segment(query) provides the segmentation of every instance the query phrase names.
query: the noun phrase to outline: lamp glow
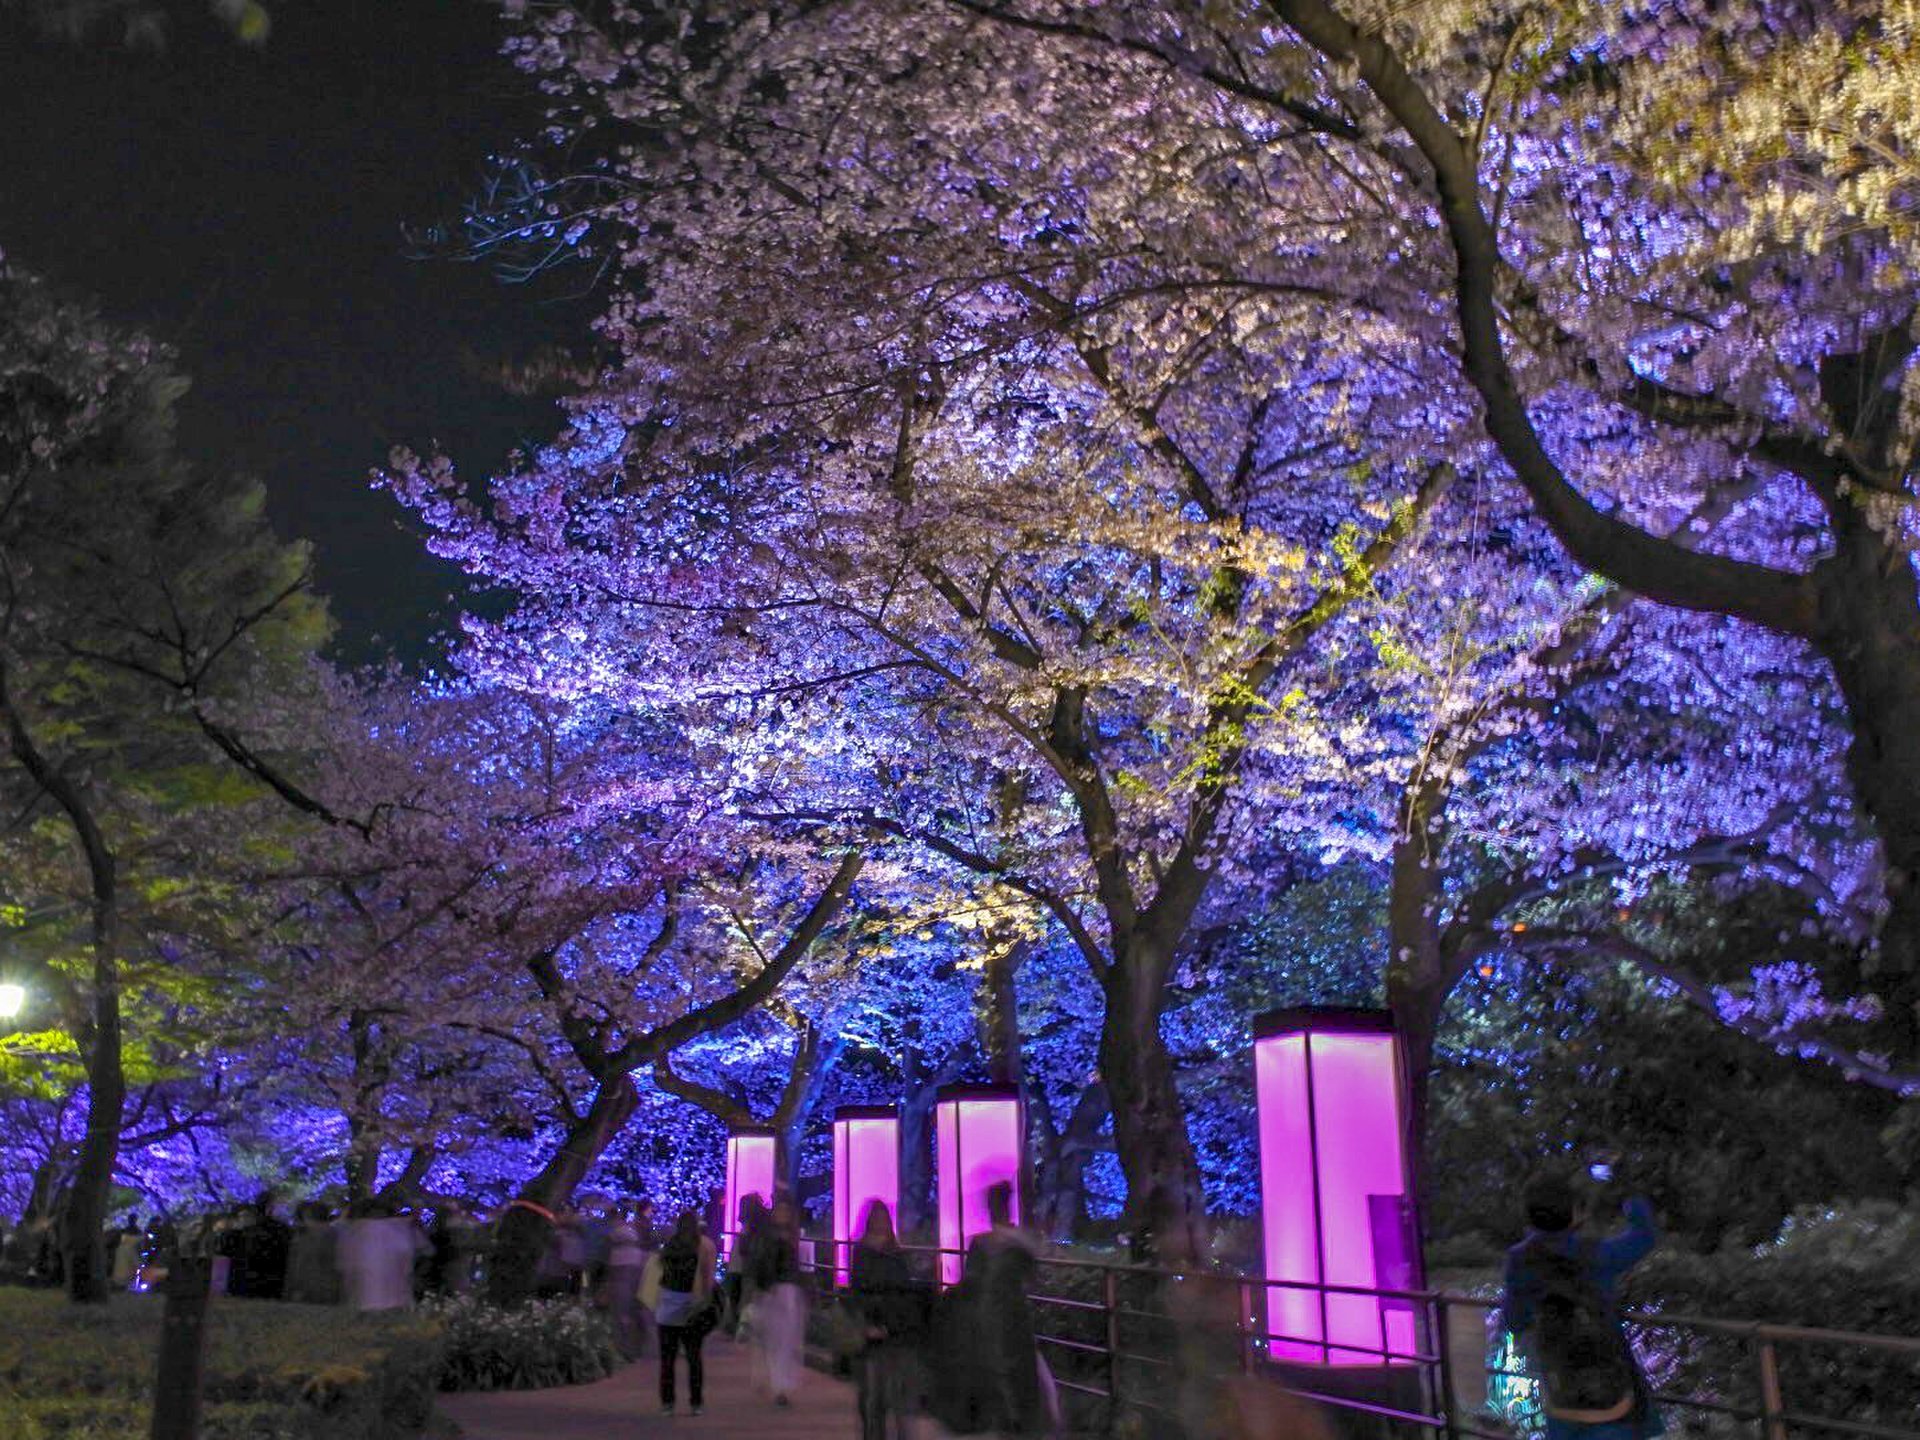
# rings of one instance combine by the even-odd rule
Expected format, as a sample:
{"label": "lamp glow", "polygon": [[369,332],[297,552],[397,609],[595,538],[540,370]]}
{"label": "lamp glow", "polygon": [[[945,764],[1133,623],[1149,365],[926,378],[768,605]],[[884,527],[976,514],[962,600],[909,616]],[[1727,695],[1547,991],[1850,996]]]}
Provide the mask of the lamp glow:
{"label": "lamp glow", "polygon": [[724,1209],[722,1220],[721,1255],[723,1259],[730,1257],[740,1225],[740,1206],[748,1195],[758,1195],[764,1203],[771,1205],[776,1187],[778,1142],[774,1130],[737,1130],[729,1135],[726,1146]]}
{"label": "lamp glow", "polygon": [[10,1020],[16,1018],[24,1008],[26,1000],[26,991],[23,986],[13,983],[0,983],[0,1019]]}
{"label": "lamp glow", "polygon": [[941,1089],[936,1096],[936,1167],[941,1278],[944,1284],[958,1284],[962,1274],[965,1250],[973,1238],[992,1229],[987,1207],[987,1194],[996,1183],[1011,1183],[1014,1221],[1020,1220],[1020,1181],[1025,1135],[1022,1107],[1017,1088],[993,1086],[954,1086]]}
{"label": "lamp glow", "polygon": [[899,1177],[899,1120],[894,1106],[880,1107],[843,1107],[836,1111],[832,1127],[834,1188],[832,1211],[836,1283],[849,1284],[852,1246],[863,1231],[870,1208],[877,1203],[885,1204],[897,1220]]}
{"label": "lamp glow", "polygon": [[1276,1359],[1322,1365],[1387,1365],[1416,1353],[1416,1316],[1410,1303],[1371,1295],[1327,1294],[1319,1285],[1392,1290],[1418,1289],[1422,1276],[1411,1206],[1399,1041],[1385,1012],[1306,1008],[1264,1016],[1255,1025],[1255,1070],[1260,1148],[1264,1270],[1266,1286],[1268,1347]]}

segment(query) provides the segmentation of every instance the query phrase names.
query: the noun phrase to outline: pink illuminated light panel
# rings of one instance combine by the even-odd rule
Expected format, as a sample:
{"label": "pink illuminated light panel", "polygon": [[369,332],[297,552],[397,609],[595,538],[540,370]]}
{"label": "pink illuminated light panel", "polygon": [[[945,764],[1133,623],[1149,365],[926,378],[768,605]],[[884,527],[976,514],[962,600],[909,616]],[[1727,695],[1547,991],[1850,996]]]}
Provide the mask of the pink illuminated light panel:
{"label": "pink illuminated light panel", "polygon": [[[1336,1029],[1284,1032],[1259,1038],[1255,1045],[1265,1271],[1269,1280],[1389,1289],[1410,1288],[1415,1278],[1396,1225],[1407,1196],[1397,1038],[1387,1031],[1349,1032]],[[1271,1354],[1280,1359],[1319,1364],[1382,1364],[1388,1351],[1407,1356],[1415,1351],[1414,1315],[1403,1306],[1371,1296],[1335,1295],[1274,1285],[1267,1289]]]}
{"label": "pink illuminated light panel", "polygon": [[849,1284],[852,1246],[864,1230],[869,1209],[876,1203],[885,1204],[898,1223],[899,1153],[899,1121],[892,1115],[856,1115],[836,1118],[832,1128],[834,1181],[833,1204],[836,1282],[841,1285]]}
{"label": "pink illuminated light panel", "polygon": [[936,1158],[941,1275],[944,1284],[957,1284],[961,1277],[965,1251],[972,1238],[991,1229],[987,1206],[987,1191],[1002,1180],[1013,1184],[1013,1219],[1020,1219],[1019,1183],[1024,1132],[1020,1101],[1011,1096],[966,1096],[940,1100],[936,1109]]}
{"label": "pink illuminated light panel", "polygon": [[729,1135],[726,1147],[725,1209],[722,1219],[721,1253],[723,1259],[730,1256],[740,1222],[740,1205],[748,1194],[757,1194],[770,1205],[774,1194],[777,1170],[777,1139],[772,1133],[744,1132]]}

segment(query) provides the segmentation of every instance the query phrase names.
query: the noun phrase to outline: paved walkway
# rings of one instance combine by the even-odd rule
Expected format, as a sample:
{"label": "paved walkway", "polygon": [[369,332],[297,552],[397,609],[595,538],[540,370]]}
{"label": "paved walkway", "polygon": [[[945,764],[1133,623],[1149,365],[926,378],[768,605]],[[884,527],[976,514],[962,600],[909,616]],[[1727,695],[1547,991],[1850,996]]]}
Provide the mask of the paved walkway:
{"label": "paved walkway", "polygon": [[790,1408],[777,1408],[753,1389],[747,1348],[716,1334],[706,1343],[705,1412],[697,1418],[687,1414],[684,1367],[678,1367],[679,1412],[671,1418],[659,1414],[657,1360],[648,1359],[623,1367],[614,1377],[593,1384],[536,1391],[439,1396],[439,1409],[461,1427],[466,1440],[650,1440],[654,1437],[703,1437],[707,1440],[855,1440],[859,1432],[852,1386],[807,1369]]}

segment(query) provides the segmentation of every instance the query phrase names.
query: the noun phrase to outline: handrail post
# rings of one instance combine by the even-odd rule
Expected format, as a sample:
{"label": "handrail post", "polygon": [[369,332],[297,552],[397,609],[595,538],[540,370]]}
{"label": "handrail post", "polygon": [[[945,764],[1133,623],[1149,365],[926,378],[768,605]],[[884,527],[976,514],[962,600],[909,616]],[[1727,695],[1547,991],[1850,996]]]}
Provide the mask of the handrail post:
{"label": "handrail post", "polygon": [[1110,1432],[1118,1429],[1120,1418],[1121,1391],[1120,1327],[1118,1271],[1108,1267],[1103,1272],[1103,1301],[1105,1325],[1105,1340],[1108,1362],[1108,1389],[1109,1399],[1108,1428]]}
{"label": "handrail post", "polygon": [[1240,1351],[1240,1369],[1243,1374],[1251,1374],[1254,1368],[1256,1336],[1256,1300],[1254,1288],[1251,1282],[1243,1280],[1238,1285],[1240,1306],[1239,1327],[1241,1336]]}
{"label": "handrail post", "polygon": [[1428,1300],[1428,1317],[1431,1328],[1429,1338],[1437,1358],[1435,1381],[1438,1392],[1436,1396],[1437,1410],[1443,1421],[1443,1432],[1447,1440],[1458,1440],[1450,1338],[1450,1308],[1445,1295],[1435,1295]]}
{"label": "handrail post", "polygon": [[1777,1352],[1774,1340],[1763,1331],[1756,1331],[1759,1392],[1762,1415],[1762,1440],[1787,1440],[1787,1429],[1784,1419],[1785,1410],[1779,1376]]}

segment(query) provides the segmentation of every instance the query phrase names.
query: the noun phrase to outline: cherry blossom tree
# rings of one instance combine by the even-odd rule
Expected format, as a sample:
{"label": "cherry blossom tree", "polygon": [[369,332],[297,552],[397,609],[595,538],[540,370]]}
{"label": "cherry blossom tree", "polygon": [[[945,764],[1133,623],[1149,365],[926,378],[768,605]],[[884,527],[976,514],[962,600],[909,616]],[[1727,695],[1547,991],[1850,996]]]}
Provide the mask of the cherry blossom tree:
{"label": "cherry blossom tree", "polygon": [[[1609,6],[1301,0],[1224,13],[1165,3],[878,2],[843,7],[521,8],[520,57],[547,80],[576,168],[552,177],[545,212],[501,233],[596,256],[621,278],[603,332],[628,360],[617,387],[627,410],[714,443],[775,446],[802,412],[845,427],[983,356],[1024,377],[1037,335],[1071,344],[1131,438],[1169,465],[1198,432],[1230,446],[1253,405],[1286,395],[1295,448],[1346,441],[1359,396],[1382,460],[1402,455],[1382,417],[1415,420],[1426,450],[1464,463],[1487,440],[1576,563],[1645,596],[1809,646],[1848,700],[1851,787],[1879,838],[1885,870],[1880,979],[1892,1047],[1919,1049],[1920,923],[1916,605],[1911,558],[1913,104],[1900,81],[1908,8],[1673,5],[1630,17]],[[1755,523],[1702,547],[1675,530],[1711,491],[1752,482]],[[1308,336],[1355,367],[1338,400],[1270,364]],[[1224,328],[1248,342],[1229,366],[1209,342]]]}

